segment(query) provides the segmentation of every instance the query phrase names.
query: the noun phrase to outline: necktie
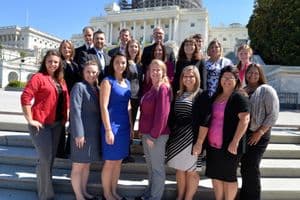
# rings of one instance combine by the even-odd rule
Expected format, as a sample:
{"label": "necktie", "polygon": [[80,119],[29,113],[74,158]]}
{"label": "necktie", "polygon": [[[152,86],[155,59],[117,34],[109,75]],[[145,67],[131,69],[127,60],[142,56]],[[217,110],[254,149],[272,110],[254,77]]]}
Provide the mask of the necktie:
{"label": "necktie", "polygon": [[101,52],[98,51],[98,57],[101,65],[101,69],[104,70],[105,64],[104,56],[103,56]]}

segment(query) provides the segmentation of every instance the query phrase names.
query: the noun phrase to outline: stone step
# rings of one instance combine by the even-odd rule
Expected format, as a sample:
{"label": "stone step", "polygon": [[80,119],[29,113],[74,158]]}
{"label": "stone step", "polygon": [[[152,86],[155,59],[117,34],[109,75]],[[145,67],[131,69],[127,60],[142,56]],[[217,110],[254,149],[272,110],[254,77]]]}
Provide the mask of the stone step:
{"label": "stone step", "polygon": [[[12,190],[17,190],[19,189],[32,191],[36,191],[36,178],[35,169],[31,167],[8,165],[0,165],[0,188],[6,188]],[[262,200],[282,200],[299,199],[300,193],[299,187],[300,183],[300,178],[262,178]],[[126,174],[122,173],[119,182],[119,190],[122,195],[131,198],[141,195],[147,184],[147,179],[139,174]],[[68,171],[63,169],[55,169],[53,172],[53,180],[55,192],[59,194],[62,193],[67,193],[72,194],[72,190]],[[197,199],[213,200],[213,194],[211,180],[205,177],[201,177],[201,178],[196,196]],[[99,195],[102,193],[102,187],[100,181],[100,171],[91,171],[88,187],[88,189],[91,193]],[[165,188],[164,199],[175,199],[176,191],[175,175],[168,175],[165,184]],[[238,181],[240,186],[241,180],[239,177]]]}
{"label": "stone step", "polygon": [[1,114],[0,112],[0,130],[16,131],[27,132],[28,132],[28,128],[27,123],[23,115],[19,115],[3,113]]}
{"label": "stone step", "polygon": [[[27,131],[23,132],[15,131],[6,131],[0,130],[0,145],[16,146],[33,147],[31,139],[28,132]],[[300,131],[296,129],[284,127],[274,127],[272,130],[272,134],[270,143],[283,144],[300,144]],[[133,145],[132,151],[138,153],[142,154],[142,149],[140,145]],[[142,142],[138,139],[134,139],[134,144],[139,144]]]}
{"label": "stone step", "polygon": [[[262,176],[267,177],[300,177],[300,159],[289,159],[283,158],[281,159],[263,159],[261,163],[261,172]],[[35,166],[37,158],[36,151],[32,148],[16,147],[4,146],[0,146],[0,164],[9,164],[29,166]],[[143,155],[134,155],[135,163],[127,163],[122,165],[122,172],[126,173],[139,174],[147,174],[147,166],[144,159]],[[69,170],[70,172],[71,166],[71,160],[67,159],[59,159],[59,158],[55,160],[54,168]],[[91,169],[93,171],[100,171],[102,166],[102,162],[92,164]],[[167,174],[175,174],[175,170],[166,166],[166,170]],[[199,174],[203,175],[205,170],[205,165],[201,173]]]}
{"label": "stone step", "polygon": [[296,159],[300,159],[300,145],[298,144],[269,144],[265,153],[264,154],[264,158],[283,158]]}
{"label": "stone step", "polygon": [[[1,196],[0,199],[5,200],[25,200],[23,199],[30,200],[38,200],[35,191],[28,190],[14,189],[10,189],[0,188],[0,192]],[[55,199],[58,200],[73,200],[75,199],[73,194],[71,193],[58,193],[60,194],[56,194]]]}
{"label": "stone step", "polygon": [[285,144],[283,143],[290,144],[300,144],[300,130],[296,128],[282,127],[273,127],[272,130],[271,134],[271,138],[270,143],[278,143]]}
{"label": "stone step", "polygon": [[[21,112],[8,111],[4,111],[2,110],[4,109],[0,110],[0,130],[14,131],[27,132],[28,130],[27,123],[24,117]],[[300,112],[281,111],[279,114],[279,117],[276,124],[275,123],[274,128],[279,128],[279,129],[283,127],[290,129],[298,130],[298,134],[299,134],[300,128],[300,119],[299,121]],[[138,119],[136,124],[135,122],[135,127],[137,127],[138,123]]]}

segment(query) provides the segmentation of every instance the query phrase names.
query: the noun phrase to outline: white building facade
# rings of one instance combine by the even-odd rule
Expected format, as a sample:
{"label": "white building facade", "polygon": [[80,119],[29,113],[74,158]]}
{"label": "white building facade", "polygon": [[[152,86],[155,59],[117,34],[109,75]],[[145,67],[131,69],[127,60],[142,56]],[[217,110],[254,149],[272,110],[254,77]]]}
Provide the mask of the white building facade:
{"label": "white building facade", "polygon": [[241,43],[247,43],[249,37],[247,28],[243,27],[241,24],[237,23],[233,23],[226,27],[211,27],[209,31],[209,37],[208,35],[209,41],[216,39],[220,41],[222,45],[224,53],[225,54],[226,54],[233,51],[234,53],[236,50],[236,45],[240,44]]}
{"label": "white building facade", "polygon": [[[113,4],[112,6],[106,8],[106,16],[100,17],[93,17],[90,21],[90,26],[94,27],[95,30],[100,29],[105,32],[108,45],[114,45],[118,44],[119,31],[123,28],[127,28],[130,30],[133,37],[141,42],[141,44],[146,45],[152,42],[152,30],[158,26],[162,27],[165,31],[165,41],[175,41],[177,45],[187,37],[199,32],[204,36],[204,41],[207,42],[208,38],[208,13],[206,9],[202,8],[181,8],[178,6],[166,6],[162,7],[140,8],[136,9],[120,10],[117,5]],[[77,34],[72,36],[72,40],[77,47],[83,43],[83,36],[79,41],[79,35]]]}
{"label": "white building facade", "polygon": [[57,37],[51,35],[37,30],[30,27],[8,26],[3,26],[5,27],[0,27],[0,44],[10,46],[22,49],[30,49],[32,50],[37,48],[40,49],[45,49],[58,48],[61,41],[61,39]]}
{"label": "white building facade", "polygon": [[[123,28],[128,28],[134,38],[140,41],[143,46],[146,46],[152,42],[152,32],[154,27],[159,26],[165,30],[165,40],[175,42],[178,47],[185,38],[197,33],[202,34],[204,41],[204,48],[206,48],[209,41],[217,39],[222,43],[225,53],[234,51],[237,44],[241,41],[247,41],[248,37],[247,28],[235,22],[228,27],[210,27],[209,24],[208,11],[204,7],[184,8],[175,5],[171,6],[150,7],[122,10],[115,2],[105,8],[106,16],[92,17],[89,25],[93,27],[96,30],[100,29],[106,33],[107,46],[117,45],[118,41],[119,31]],[[74,42],[75,46],[79,46],[84,43],[82,34],[74,34],[71,40]]]}
{"label": "white building facade", "polygon": [[37,71],[40,65],[41,58],[47,49],[57,49],[59,46],[62,40],[59,38],[37,30],[30,27],[7,26],[3,27],[0,27],[0,42],[1,46],[0,51],[0,87],[6,87],[9,82],[15,80],[26,82],[31,76],[31,75]]}

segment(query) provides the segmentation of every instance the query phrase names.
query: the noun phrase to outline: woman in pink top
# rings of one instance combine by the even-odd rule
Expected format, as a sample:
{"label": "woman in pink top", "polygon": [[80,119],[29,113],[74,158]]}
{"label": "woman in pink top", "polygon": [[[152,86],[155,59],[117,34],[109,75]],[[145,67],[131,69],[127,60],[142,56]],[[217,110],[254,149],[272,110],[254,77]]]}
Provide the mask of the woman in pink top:
{"label": "woman in pink top", "polygon": [[149,180],[149,185],[143,195],[144,199],[161,199],[164,191],[165,171],[165,148],[170,132],[167,123],[170,110],[170,106],[172,94],[166,71],[166,66],[164,62],[155,58],[151,63],[149,69],[152,86],[150,90],[144,94],[141,100],[140,111],[141,109],[141,115],[139,123],[139,131],[142,135],[143,148],[148,168]]}
{"label": "woman in pink top", "polygon": [[206,127],[200,126],[198,139],[193,148],[193,153],[197,155],[202,149],[204,139],[208,136],[206,171],[205,175],[212,179],[213,186],[216,200],[234,200],[236,196],[238,188],[236,172],[241,155],[243,151],[244,140],[243,137],[247,129],[250,117],[249,110],[249,101],[240,91],[240,82],[238,77],[237,68],[230,66],[225,66],[221,71],[220,77],[218,83],[218,87],[215,95],[211,99],[211,101],[208,106],[210,110],[210,124]]}
{"label": "woman in pink top", "polygon": [[245,44],[244,44],[240,46],[237,51],[237,55],[239,60],[239,64],[238,62],[237,67],[239,71],[239,77],[241,84],[242,87],[244,87],[246,86],[245,79],[246,72],[248,67],[251,63],[250,59],[251,59],[253,53],[252,49],[249,45]]}

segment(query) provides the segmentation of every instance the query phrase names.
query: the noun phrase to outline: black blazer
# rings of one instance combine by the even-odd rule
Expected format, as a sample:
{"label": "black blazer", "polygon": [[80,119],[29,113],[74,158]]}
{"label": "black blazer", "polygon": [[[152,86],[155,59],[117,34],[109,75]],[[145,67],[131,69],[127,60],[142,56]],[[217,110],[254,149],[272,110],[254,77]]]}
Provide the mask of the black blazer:
{"label": "black blazer", "polygon": [[[153,44],[148,46],[143,49],[143,53],[142,56],[141,61],[144,67],[146,67],[150,64],[152,57],[152,52],[155,45],[155,43]],[[168,46],[165,46],[166,50],[166,52],[167,60],[172,62],[173,64],[174,66],[175,64],[175,56],[174,52],[172,48]]]}
{"label": "black blazer", "polygon": [[[229,98],[226,105],[224,113],[223,135],[223,140],[222,149],[226,151],[235,134],[236,129],[239,122],[238,114],[242,112],[250,112],[250,106],[249,99],[236,90]],[[209,127],[211,119],[212,109],[212,105],[215,100],[217,96],[215,94],[210,100],[209,105],[208,103],[209,111],[206,118],[206,119],[210,118],[208,124],[207,122],[206,127]],[[245,149],[244,150],[245,145],[244,142],[245,134],[244,136],[240,141],[240,143],[238,149],[238,153],[242,153]]]}
{"label": "black blazer", "polygon": [[114,48],[109,50],[108,53],[109,56],[112,57],[118,53],[120,49],[120,47],[118,46]]}
{"label": "black blazer", "polygon": [[82,56],[81,52],[87,52],[88,49],[87,49],[85,44],[75,49],[75,55],[73,61],[74,59],[74,63],[75,61],[79,66],[80,56],[81,54]]}
{"label": "black blazer", "polygon": [[[192,120],[193,132],[194,136],[193,139],[193,143],[194,145],[197,141],[199,131],[199,127],[201,126],[208,127],[210,122],[210,106],[209,106],[211,102],[210,98],[212,98],[208,95],[208,91],[204,91],[200,89],[199,93],[195,96],[193,100],[192,111]],[[205,144],[203,144],[203,149],[205,148]]]}
{"label": "black blazer", "polygon": [[[110,63],[110,59],[111,59],[109,55],[105,52],[103,52],[103,54],[105,62],[105,66],[102,66],[99,59],[98,58],[96,50],[93,47],[86,52],[82,51],[80,57],[79,61],[81,68],[82,69],[83,69],[83,65],[89,60],[94,60],[96,61],[98,65],[99,71],[98,82],[99,80],[98,84],[100,84],[103,79],[107,76],[107,70]],[[101,69],[104,68],[104,70]]]}
{"label": "black blazer", "polygon": [[62,63],[63,63],[64,75],[64,79],[65,79],[69,94],[70,94],[71,90],[75,84],[76,83],[81,81],[82,80],[82,76],[81,71],[77,64],[73,61],[70,62],[72,63],[67,63],[64,59]]}

